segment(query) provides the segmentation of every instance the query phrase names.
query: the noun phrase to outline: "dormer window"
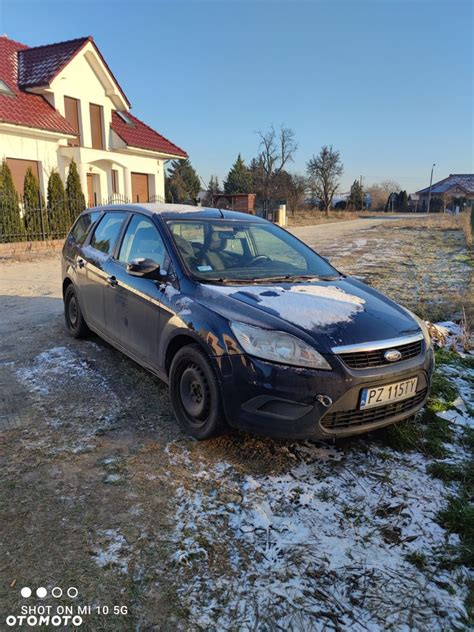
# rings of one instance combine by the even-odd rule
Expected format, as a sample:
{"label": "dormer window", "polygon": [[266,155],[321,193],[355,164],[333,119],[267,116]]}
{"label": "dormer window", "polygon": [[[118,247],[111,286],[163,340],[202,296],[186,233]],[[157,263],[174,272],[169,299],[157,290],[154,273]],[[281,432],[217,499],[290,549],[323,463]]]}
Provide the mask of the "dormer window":
{"label": "dormer window", "polygon": [[135,125],[134,124],[132,120],[128,115],[126,112],[121,111],[117,111],[117,115],[128,125],[131,126]]}
{"label": "dormer window", "polygon": [[3,80],[0,79],[0,94],[11,96],[15,96],[14,93]]}

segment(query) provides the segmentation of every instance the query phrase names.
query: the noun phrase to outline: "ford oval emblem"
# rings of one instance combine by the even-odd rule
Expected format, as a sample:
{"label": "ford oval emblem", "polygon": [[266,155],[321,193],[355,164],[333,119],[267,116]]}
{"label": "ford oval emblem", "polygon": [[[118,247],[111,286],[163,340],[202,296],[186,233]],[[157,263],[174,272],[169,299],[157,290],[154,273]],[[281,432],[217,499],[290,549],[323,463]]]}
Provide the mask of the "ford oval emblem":
{"label": "ford oval emblem", "polygon": [[384,352],[384,359],[389,362],[395,362],[401,359],[402,355],[400,351],[396,349],[390,349]]}

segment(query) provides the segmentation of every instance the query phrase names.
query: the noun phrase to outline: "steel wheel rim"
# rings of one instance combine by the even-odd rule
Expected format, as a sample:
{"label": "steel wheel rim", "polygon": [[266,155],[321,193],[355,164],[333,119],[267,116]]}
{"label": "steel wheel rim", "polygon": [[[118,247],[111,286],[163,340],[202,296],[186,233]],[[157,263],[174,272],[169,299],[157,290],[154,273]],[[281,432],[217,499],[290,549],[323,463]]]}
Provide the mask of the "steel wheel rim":
{"label": "steel wheel rim", "polygon": [[70,323],[72,327],[76,327],[78,320],[78,309],[77,300],[75,296],[73,295],[70,299],[68,305],[68,318]]}
{"label": "steel wheel rim", "polygon": [[181,403],[183,408],[193,425],[198,426],[202,426],[205,422],[208,416],[210,405],[210,392],[208,383],[205,375],[201,368],[196,364],[189,364],[181,373],[179,384],[179,394]]}

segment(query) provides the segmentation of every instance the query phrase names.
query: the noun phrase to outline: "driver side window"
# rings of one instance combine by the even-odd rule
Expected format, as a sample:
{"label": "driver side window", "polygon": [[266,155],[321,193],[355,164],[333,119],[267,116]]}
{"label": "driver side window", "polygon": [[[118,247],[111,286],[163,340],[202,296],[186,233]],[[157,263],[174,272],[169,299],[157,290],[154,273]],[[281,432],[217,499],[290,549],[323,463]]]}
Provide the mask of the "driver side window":
{"label": "driver side window", "polygon": [[134,215],[131,220],[126,230],[120,249],[118,260],[124,263],[129,263],[134,259],[139,258],[150,259],[156,262],[163,268],[166,257],[166,248],[156,226],[147,218],[139,215]]}

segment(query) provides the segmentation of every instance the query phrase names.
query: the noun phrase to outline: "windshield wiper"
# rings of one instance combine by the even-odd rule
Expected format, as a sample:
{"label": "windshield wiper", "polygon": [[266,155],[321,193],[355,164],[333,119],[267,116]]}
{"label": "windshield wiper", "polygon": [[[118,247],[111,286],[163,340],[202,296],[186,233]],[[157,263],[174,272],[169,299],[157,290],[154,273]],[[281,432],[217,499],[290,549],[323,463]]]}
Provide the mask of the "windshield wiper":
{"label": "windshield wiper", "polygon": [[254,278],[249,281],[253,283],[264,282],[289,282],[298,281],[321,280],[334,280],[340,278],[340,276],[330,275],[314,275],[289,275],[283,276],[261,277]]}
{"label": "windshield wiper", "polygon": [[312,280],[323,281],[330,281],[342,278],[342,275],[316,275],[291,275],[279,276],[247,278],[234,278],[230,277],[212,278],[199,278],[199,282],[211,284],[236,284],[245,285],[251,283],[266,283],[270,282],[275,283],[282,283],[284,282],[289,283],[297,281],[308,281]]}

